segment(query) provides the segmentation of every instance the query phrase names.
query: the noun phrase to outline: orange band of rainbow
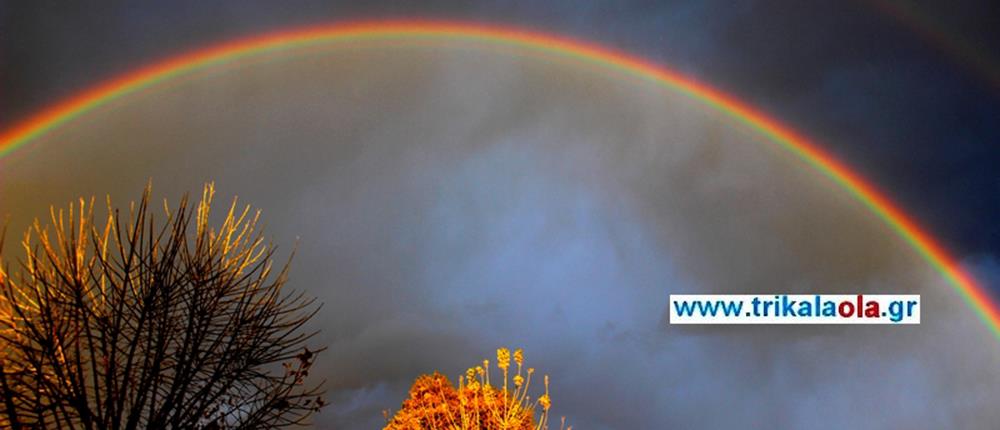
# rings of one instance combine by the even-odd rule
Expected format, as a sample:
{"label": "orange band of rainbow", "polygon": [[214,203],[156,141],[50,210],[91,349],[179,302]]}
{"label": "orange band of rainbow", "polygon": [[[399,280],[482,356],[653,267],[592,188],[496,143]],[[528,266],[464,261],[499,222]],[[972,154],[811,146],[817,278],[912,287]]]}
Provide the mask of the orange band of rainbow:
{"label": "orange band of rainbow", "polygon": [[632,56],[589,43],[519,29],[487,25],[440,22],[405,21],[376,21],[299,29],[234,41],[170,59],[138,70],[84,91],[49,108],[0,134],[0,158],[40,136],[100,106],[179,76],[257,54],[305,47],[334,42],[341,43],[359,40],[433,38],[462,39],[497,45],[512,46],[575,59],[608,68],[664,86],[706,104],[767,137],[828,177],[864,204],[910,245],[947,280],[999,340],[1000,338],[1000,311],[987,290],[979,284],[926,233],[869,183],[807,139],[740,101],[687,76]]}

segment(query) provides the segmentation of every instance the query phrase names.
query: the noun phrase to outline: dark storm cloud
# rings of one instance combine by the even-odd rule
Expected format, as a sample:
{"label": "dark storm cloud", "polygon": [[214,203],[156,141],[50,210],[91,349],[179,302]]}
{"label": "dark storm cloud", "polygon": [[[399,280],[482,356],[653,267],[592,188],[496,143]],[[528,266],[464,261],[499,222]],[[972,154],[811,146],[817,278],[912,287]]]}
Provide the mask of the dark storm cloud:
{"label": "dark storm cloud", "polygon": [[[317,370],[329,380],[331,407],[319,417],[320,427],[373,428],[381,424],[381,409],[397,407],[416,374],[439,370],[453,377],[502,345],[525,348],[529,364],[552,376],[556,413],[568,415],[575,428],[722,428],[734,426],[796,428],[983,428],[1000,419],[992,405],[998,384],[996,342],[936,274],[851,197],[760,136],[676,94],[596,69],[507,55],[456,43],[396,48],[377,44],[293,59],[278,57],[219,76],[198,78],[169,91],[141,95],[116,108],[100,110],[29,147],[6,163],[0,190],[0,212],[12,214],[11,226],[23,226],[51,203],[108,191],[119,201],[136,194],[151,176],[159,194],[173,197],[216,179],[220,200],[234,194],[262,209],[268,230],[282,246],[300,237],[291,283],[327,302],[316,322],[329,349]],[[924,295],[924,323],[916,327],[887,327],[681,329],[665,325],[664,310],[669,292],[855,292],[916,292]]]}
{"label": "dark storm cloud", "polygon": [[[293,280],[328,303],[320,321],[330,350],[323,363],[333,391],[321,424],[375,428],[384,408],[397,407],[414,375],[436,369],[453,376],[498,345],[525,346],[531,364],[553,374],[557,413],[569,414],[576,428],[778,427],[783,428],[986,428],[1000,420],[995,413],[997,347],[944,284],[852,200],[725,122],[682,103],[560,69],[550,75],[496,58],[435,58],[434,64],[375,55],[371,58],[251,71],[177,94],[152,95],[121,109],[103,113],[66,135],[3,162],[1,213],[12,213],[14,230],[51,203],[108,191],[120,200],[134,195],[151,175],[159,191],[173,197],[217,179],[221,198],[235,193],[262,209],[270,230],[282,246],[302,236]],[[996,153],[990,144],[1000,136],[997,101],[973,76],[863,3],[651,2],[600,1],[353,4],[304,2],[183,2],[108,8],[35,2],[0,6],[0,124],[133,66],[218,40],[288,26],[379,15],[465,18],[527,25],[595,40],[661,61],[738,94],[815,137],[898,199],[955,249],[974,254],[998,250]],[[924,293],[925,321],[919,328],[677,329],[663,325],[666,292],[860,291]],[[996,260],[981,256],[968,261],[987,283],[996,286]],[[938,15],[962,10],[963,20],[986,20],[990,14],[977,7],[955,7]],[[999,40],[987,26],[974,32],[980,40]]]}
{"label": "dark storm cloud", "polygon": [[[86,86],[154,60],[191,50],[210,42],[291,26],[380,17],[463,19],[529,26],[600,42],[668,64],[735,93],[820,140],[826,147],[872,178],[955,249],[969,254],[994,253],[1000,248],[1000,226],[994,222],[1000,212],[1000,190],[994,168],[1000,161],[990,142],[1000,140],[999,97],[964,59],[973,58],[992,65],[1000,58],[995,9],[989,1],[931,2],[916,2],[910,7],[926,24],[886,7],[882,1],[832,2],[728,2],[576,1],[526,2],[514,1],[340,2],[297,0],[285,2],[249,1],[221,2],[181,1],[147,4],[125,3],[97,6],[90,3],[57,2],[9,2],[0,7],[0,51],[4,59],[0,74],[0,124],[6,124]],[[941,38],[958,41],[952,47],[933,44]]]}

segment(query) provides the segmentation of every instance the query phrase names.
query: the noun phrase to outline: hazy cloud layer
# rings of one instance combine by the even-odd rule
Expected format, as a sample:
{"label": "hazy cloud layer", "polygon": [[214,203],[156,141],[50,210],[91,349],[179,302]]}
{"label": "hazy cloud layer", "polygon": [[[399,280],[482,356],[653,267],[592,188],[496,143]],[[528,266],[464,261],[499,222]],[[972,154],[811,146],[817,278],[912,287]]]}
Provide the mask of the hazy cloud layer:
{"label": "hazy cloud layer", "polygon": [[[274,57],[132,97],[105,107],[1,161],[0,208],[16,231],[48,207],[82,195],[110,193],[120,202],[135,197],[150,176],[158,194],[174,198],[214,179],[223,200],[234,194],[262,209],[269,233],[286,249],[300,237],[292,284],[318,296],[327,304],[316,323],[329,350],[320,363],[334,404],[319,417],[320,427],[374,428],[381,424],[381,409],[397,408],[414,376],[437,369],[453,376],[503,345],[524,347],[530,365],[552,375],[555,410],[581,429],[766,427],[785,428],[983,428],[1000,421],[995,402],[1000,381],[998,344],[939,276],[850,196],[759,136],[699,104],[651,84],[561,58],[538,58],[476,45],[443,43],[373,43]],[[915,327],[773,327],[679,328],[666,325],[664,314],[669,292],[848,292],[919,293],[924,297],[923,324]],[[994,261],[970,262],[985,273],[998,273]]]}

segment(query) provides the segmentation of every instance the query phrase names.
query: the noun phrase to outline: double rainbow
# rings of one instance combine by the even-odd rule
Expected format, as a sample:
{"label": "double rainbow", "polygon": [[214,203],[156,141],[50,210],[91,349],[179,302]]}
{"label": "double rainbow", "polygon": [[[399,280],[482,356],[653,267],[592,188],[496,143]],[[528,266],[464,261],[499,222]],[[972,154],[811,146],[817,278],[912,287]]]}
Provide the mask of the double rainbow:
{"label": "double rainbow", "polygon": [[652,82],[695,99],[725,114],[746,126],[761,133],[836,183],[865,205],[911,246],[949,283],[996,337],[1000,340],[1000,309],[984,286],[980,285],[938,244],[872,185],[809,140],[735,98],[679,73],[632,56],[589,43],[520,29],[475,24],[405,21],[377,21],[298,29],[234,41],[183,55],[146,67],[104,83],[64,100],[0,134],[0,158],[52,130],[102,105],[195,71],[231,63],[235,60],[269,52],[289,50],[329,43],[345,43],[358,40],[451,39],[469,40],[496,45],[517,47],[553,55],[572,58]]}

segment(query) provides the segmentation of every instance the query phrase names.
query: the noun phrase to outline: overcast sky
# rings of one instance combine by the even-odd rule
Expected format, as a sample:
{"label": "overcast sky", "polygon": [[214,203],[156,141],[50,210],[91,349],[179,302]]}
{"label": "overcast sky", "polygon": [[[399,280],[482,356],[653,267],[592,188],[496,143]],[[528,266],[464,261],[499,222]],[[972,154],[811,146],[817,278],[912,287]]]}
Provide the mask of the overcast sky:
{"label": "overcast sky", "polygon": [[[593,68],[458,41],[425,46],[372,44],[295,58],[281,55],[219,75],[204,77],[91,114],[0,162],[0,208],[15,231],[47,208],[81,195],[110,193],[119,203],[134,197],[151,176],[158,194],[172,198],[214,179],[222,201],[235,195],[261,209],[270,234],[285,250],[300,237],[291,285],[309,291],[327,304],[317,324],[329,349],[319,366],[330,383],[332,405],[318,417],[321,427],[371,428],[381,423],[381,409],[397,407],[414,376],[437,369],[454,376],[501,345],[525,348],[530,364],[552,375],[556,413],[568,415],[575,428],[718,428],[742,425],[791,428],[986,428],[1000,419],[994,406],[1000,381],[1000,347],[944,281],[860,204],[759,136],[680,95]],[[304,23],[384,16],[471,18],[530,26],[598,41],[675,67],[741,96],[819,141],[886,190],[991,285],[997,285],[998,210],[997,96],[988,67],[948,50],[946,41],[962,40],[983,58],[996,57],[983,12],[973,6],[924,11],[955,31],[943,39],[916,32],[887,7],[860,3],[776,7],[760,5],[578,3],[539,5],[496,3],[470,5],[374,6],[231,4],[95,9],[5,5],[1,16],[0,119],[22,117],[56,99],[140,64],[218,40]],[[919,293],[924,296],[924,322],[917,327],[679,329],[665,325],[666,294],[674,292],[857,292]]]}
{"label": "overcast sky", "polygon": [[105,2],[99,8],[88,2],[42,1],[0,3],[0,124],[9,123],[67,95],[142,64],[222,40],[298,25],[386,17],[413,17],[472,20],[524,26],[579,37],[628,51],[692,74],[767,111],[810,136],[874,180],[958,254],[995,254],[1000,247],[1000,226],[994,221],[1000,213],[1000,185],[994,167],[1000,163],[996,143],[1000,137],[1000,53],[996,6],[991,1],[907,2],[880,0],[797,2],[659,1],[504,1],[348,2],[300,0],[284,1],[175,1],[141,5],[131,2]]}

